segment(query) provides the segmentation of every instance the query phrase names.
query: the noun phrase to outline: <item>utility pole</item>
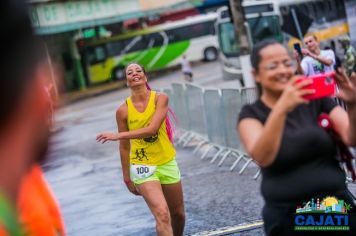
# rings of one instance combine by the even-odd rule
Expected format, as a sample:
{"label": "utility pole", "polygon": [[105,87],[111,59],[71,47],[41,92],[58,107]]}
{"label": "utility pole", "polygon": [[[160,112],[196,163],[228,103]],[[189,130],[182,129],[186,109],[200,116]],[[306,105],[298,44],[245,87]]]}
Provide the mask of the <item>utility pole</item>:
{"label": "utility pole", "polygon": [[230,0],[230,7],[232,15],[234,26],[237,42],[240,47],[240,61],[243,79],[244,85],[246,87],[256,87],[255,81],[251,73],[252,68],[250,62],[250,48],[249,37],[247,30],[248,25],[245,21],[245,18],[243,14],[242,1],[244,0]]}

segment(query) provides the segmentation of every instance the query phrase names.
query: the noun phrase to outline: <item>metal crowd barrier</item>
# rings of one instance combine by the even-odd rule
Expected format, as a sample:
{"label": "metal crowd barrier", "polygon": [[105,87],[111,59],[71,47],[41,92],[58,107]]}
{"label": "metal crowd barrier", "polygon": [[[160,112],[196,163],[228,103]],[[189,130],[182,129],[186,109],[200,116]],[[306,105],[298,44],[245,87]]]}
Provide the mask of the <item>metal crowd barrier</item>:
{"label": "metal crowd barrier", "polygon": [[177,143],[185,142],[186,140],[190,138],[191,134],[190,129],[190,120],[188,115],[187,102],[185,96],[185,85],[181,83],[172,83],[172,94],[174,111],[177,117],[178,121],[179,130],[181,131]]}
{"label": "metal crowd barrier", "polygon": [[[172,83],[172,89],[162,89],[170,97],[170,106],[175,113],[178,119],[178,125],[180,133],[177,143],[185,146],[193,141],[199,141],[195,145],[194,154],[202,150],[200,158],[204,159],[212,150],[216,150],[210,162],[213,163],[219,158],[218,166],[221,166],[228,157],[232,156],[236,159],[230,168],[231,172],[241,161],[243,163],[238,174],[242,174],[251,163],[255,163],[258,166],[244,151],[236,131],[236,127],[238,115],[245,104],[250,104],[254,102],[258,99],[258,92],[257,88],[228,89],[204,89],[189,83],[184,84],[180,83]],[[253,178],[257,179],[262,171],[259,167]],[[347,182],[352,182],[351,177],[347,174]]]}
{"label": "metal crowd barrier", "polygon": [[236,126],[238,118],[238,115],[241,109],[244,104],[242,98],[240,90],[234,89],[222,89],[222,104],[224,116],[224,121],[227,140],[227,146],[229,150],[229,154],[224,156],[221,160],[218,165],[221,166],[227,157],[230,155],[234,156],[236,159],[230,168],[231,172],[242,160],[244,163],[239,173],[240,174],[244,173],[243,172],[251,162],[252,160],[248,155],[241,151],[241,147],[239,138],[236,131]]}
{"label": "metal crowd barrier", "polygon": [[195,139],[200,141],[198,146],[207,141],[206,121],[206,117],[204,109],[204,104],[203,95],[204,91],[203,88],[189,83],[185,83],[186,90],[184,91],[190,125],[191,136],[183,143],[183,147],[187,145],[191,140]]}
{"label": "metal crowd barrier", "polygon": [[[178,136],[177,144],[184,147],[189,144],[195,146],[194,153],[201,151],[200,159],[204,159],[211,151],[216,150],[210,162],[212,163],[219,159],[218,166],[221,166],[228,157],[232,157],[236,158],[230,169],[232,171],[241,161],[243,164],[238,174],[242,174],[249,164],[254,163],[253,161],[243,150],[236,132],[236,126],[239,113],[244,104],[254,102],[257,97],[257,91],[255,88],[237,89],[204,89],[190,83],[183,84],[179,83],[172,83],[172,90],[168,89],[162,89],[170,98],[170,106],[174,111],[178,119],[178,125],[180,132]],[[253,178],[258,179],[260,171],[258,167],[258,171]]]}
{"label": "metal crowd barrier", "polygon": [[[214,149],[217,151],[211,160],[211,164],[222,154],[226,151],[226,137],[222,115],[223,114],[220,91],[216,89],[206,89],[204,92],[204,106],[206,117],[207,128],[208,142],[206,143],[208,146],[202,154],[200,159],[204,159],[209,152]],[[200,148],[198,147],[193,151],[196,151]]]}

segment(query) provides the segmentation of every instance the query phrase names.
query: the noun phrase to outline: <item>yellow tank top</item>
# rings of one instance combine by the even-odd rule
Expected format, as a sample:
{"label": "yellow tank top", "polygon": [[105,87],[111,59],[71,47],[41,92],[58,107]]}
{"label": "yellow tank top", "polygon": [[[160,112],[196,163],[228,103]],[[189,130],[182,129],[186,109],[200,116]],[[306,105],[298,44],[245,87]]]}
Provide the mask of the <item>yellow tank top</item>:
{"label": "yellow tank top", "polygon": [[[166,126],[165,122],[162,122],[157,134],[153,136],[145,138],[139,139],[131,139],[130,142],[131,146],[130,151],[130,164],[137,164],[152,165],[152,166],[164,164],[174,159],[176,154],[175,148],[169,139],[166,130]],[[156,91],[151,91],[149,101],[146,108],[144,112],[137,111],[132,102],[131,97],[127,98],[128,114],[127,124],[130,131],[146,127],[150,124],[151,121],[156,109],[155,101]]]}

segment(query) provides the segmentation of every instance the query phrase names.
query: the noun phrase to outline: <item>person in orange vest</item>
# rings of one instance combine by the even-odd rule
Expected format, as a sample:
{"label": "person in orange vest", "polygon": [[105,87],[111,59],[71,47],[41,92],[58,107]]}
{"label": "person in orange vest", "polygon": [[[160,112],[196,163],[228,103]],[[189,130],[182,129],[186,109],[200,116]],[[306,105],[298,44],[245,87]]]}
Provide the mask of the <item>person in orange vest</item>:
{"label": "person in orange vest", "polygon": [[65,229],[59,206],[51,190],[44,177],[41,167],[37,164],[35,164],[23,180],[21,186],[18,201],[18,207],[20,222],[23,226],[26,233],[31,236],[65,236]]}
{"label": "person in orange vest", "polygon": [[0,50],[2,54],[0,65],[1,76],[0,97],[0,198],[0,235],[20,236],[25,235],[18,221],[18,212],[16,209],[17,200],[22,179],[28,172],[31,168],[33,164],[38,162],[44,158],[48,147],[49,131],[48,120],[48,100],[43,90],[43,80],[49,76],[48,70],[43,57],[43,50],[39,45],[39,41],[32,28],[27,1],[21,0],[2,0],[0,3],[0,37],[6,41],[0,45]]}
{"label": "person in orange vest", "polygon": [[[49,143],[50,130],[49,111],[51,105],[47,94],[44,89],[45,82],[50,76],[49,69],[44,59],[44,51],[39,42],[38,38],[35,34],[31,23],[27,1],[21,0],[1,0],[0,5],[0,37],[6,40],[6,43],[0,44],[0,50],[2,54],[0,65],[1,76],[0,97],[0,207],[0,236],[13,236],[34,235],[38,236],[65,235],[64,226],[57,203],[44,179],[42,172],[38,164],[45,159]],[[20,210],[16,209],[17,203]]]}

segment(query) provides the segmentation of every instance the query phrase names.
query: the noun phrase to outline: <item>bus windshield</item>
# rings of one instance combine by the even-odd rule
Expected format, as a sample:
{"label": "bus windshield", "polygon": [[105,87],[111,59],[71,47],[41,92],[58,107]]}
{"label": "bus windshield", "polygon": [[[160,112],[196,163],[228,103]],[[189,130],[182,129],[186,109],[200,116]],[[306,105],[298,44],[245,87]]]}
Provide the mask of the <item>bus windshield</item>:
{"label": "bus windshield", "polygon": [[265,39],[274,39],[282,43],[283,42],[283,38],[282,33],[280,28],[280,24],[278,16],[274,15],[270,16],[260,16],[255,18],[251,18],[247,19],[249,26],[253,43],[254,44],[255,44]]}
{"label": "bus windshield", "polygon": [[234,57],[239,56],[239,48],[237,43],[235,34],[234,25],[229,22],[225,22],[218,25],[219,29],[219,38],[220,48],[226,57]]}

